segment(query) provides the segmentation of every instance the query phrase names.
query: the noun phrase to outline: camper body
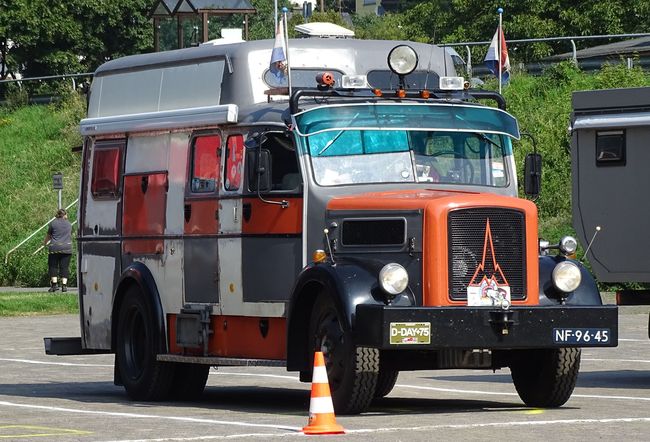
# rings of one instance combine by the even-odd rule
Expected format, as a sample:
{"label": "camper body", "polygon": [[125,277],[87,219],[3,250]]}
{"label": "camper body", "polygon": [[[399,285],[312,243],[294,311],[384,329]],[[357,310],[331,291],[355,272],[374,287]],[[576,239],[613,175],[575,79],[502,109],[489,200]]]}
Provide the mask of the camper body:
{"label": "camper body", "polygon": [[[588,249],[587,256],[595,275],[600,282],[615,283],[650,283],[650,259],[645,251],[645,245],[650,245],[650,231],[647,220],[650,216],[650,208],[639,198],[650,185],[650,178],[646,166],[650,160],[650,152],[647,147],[650,136],[650,87],[641,87],[574,92],[572,100],[573,108],[570,127],[571,137],[573,225],[584,248]],[[622,290],[617,293],[617,302],[621,304],[650,304],[650,292],[646,290]]]}
{"label": "camper body", "polygon": [[[386,67],[387,56],[399,42],[307,39],[289,42],[293,93],[289,96],[282,79],[268,70],[272,42],[249,42],[128,57],[106,63],[97,70],[91,89],[88,117],[81,122],[84,143],[79,218],[79,286],[81,339],[46,338],[47,353],[62,354],[107,352],[116,354],[116,380],[135,399],[186,398],[202,393],[210,366],[275,365],[299,372],[302,381],[311,380],[313,351],[324,351],[335,408],[344,413],[363,412],[374,398],[389,394],[400,370],[510,367],[521,398],[530,406],[560,406],[571,396],[579,366],[579,346],[616,346],[617,307],[603,306],[594,281],[581,265],[564,256],[539,255],[536,205],[517,196],[517,180],[511,139],[519,139],[517,120],[502,109],[477,104],[476,98],[493,98],[503,109],[505,101],[496,93],[436,90],[440,77],[454,74],[451,61],[439,47],[408,42],[419,60],[413,73],[398,76]],[[354,80],[360,89],[340,88]],[[328,86],[323,78],[334,78],[334,87]]]}

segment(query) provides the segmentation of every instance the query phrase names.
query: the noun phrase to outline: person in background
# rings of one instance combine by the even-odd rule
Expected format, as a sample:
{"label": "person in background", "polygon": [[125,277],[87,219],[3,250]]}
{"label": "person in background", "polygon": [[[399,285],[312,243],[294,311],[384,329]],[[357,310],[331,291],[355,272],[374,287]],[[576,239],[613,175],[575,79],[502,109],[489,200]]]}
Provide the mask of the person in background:
{"label": "person in background", "polygon": [[61,288],[62,292],[67,292],[67,282],[69,275],[69,266],[72,253],[71,225],[67,218],[67,212],[63,209],[58,209],[56,213],[55,218],[50,224],[44,242],[47,246],[49,242],[48,268],[51,285],[49,292],[55,292],[58,288],[58,276],[61,275]]}

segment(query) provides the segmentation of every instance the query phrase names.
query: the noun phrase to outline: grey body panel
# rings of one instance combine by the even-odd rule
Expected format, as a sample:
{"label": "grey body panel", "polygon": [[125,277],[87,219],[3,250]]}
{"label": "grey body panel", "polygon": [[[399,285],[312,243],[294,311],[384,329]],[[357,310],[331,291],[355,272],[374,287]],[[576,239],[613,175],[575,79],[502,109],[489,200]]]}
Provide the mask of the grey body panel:
{"label": "grey body panel", "polygon": [[[645,200],[646,191],[650,188],[650,176],[647,172],[650,156],[648,141],[650,137],[650,124],[638,125],[633,117],[626,120],[625,116],[644,114],[650,118],[650,88],[633,88],[576,92],[573,97],[572,127],[585,127],[573,130],[571,139],[573,223],[582,246],[586,249],[598,226],[602,227],[588,252],[588,258],[599,281],[606,282],[650,282],[650,255],[646,252],[650,243],[650,207]],[[608,166],[596,165],[596,140],[598,131],[618,130],[624,131],[625,145],[625,162]],[[587,120],[600,122],[589,126],[582,123]]]}
{"label": "grey body panel", "polygon": [[301,248],[302,242],[300,237],[282,235],[284,236],[250,237],[242,237],[242,267],[244,302],[288,301],[295,281],[302,267],[301,262],[302,253]]}
{"label": "grey body panel", "polygon": [[188,235],[184,240],[184,290],[186,303],[219,303],[219,275],[217,237],[203,238],[205,237],[194,238]]}

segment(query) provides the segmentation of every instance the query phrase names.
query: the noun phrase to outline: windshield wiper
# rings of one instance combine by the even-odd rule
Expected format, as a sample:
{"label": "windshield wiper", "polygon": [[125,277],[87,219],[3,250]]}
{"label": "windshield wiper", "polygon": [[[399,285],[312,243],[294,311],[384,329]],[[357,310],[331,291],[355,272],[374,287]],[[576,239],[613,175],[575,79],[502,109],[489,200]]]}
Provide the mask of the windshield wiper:
{"label": "windshield wiper", "polygon": [[[317,156],[321,156],[332,144],[336,142],[345,131],[345,129],[341,129],[331,140],[327,142],[327,143],[317,154]],[[359,117],[359,113],[356,113],[352,119],[347,123],[346,128]]]}
{"label": "windshield wiper", "polygon": [[474,132],[470,132],[472,135],[500,149],[502,149],[502,146],[492,140],[483,133]]}

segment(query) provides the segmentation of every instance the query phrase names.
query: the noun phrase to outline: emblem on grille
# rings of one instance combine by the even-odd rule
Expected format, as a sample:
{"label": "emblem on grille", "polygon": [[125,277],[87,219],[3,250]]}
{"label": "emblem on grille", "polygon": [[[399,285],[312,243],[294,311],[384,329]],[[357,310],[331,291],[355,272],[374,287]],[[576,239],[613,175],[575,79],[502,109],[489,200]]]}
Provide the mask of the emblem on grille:
{"label": "emblem on grille", "polygon": [[473,275],[467,288],[467,300],[469,306],[498,306],[507,309],[510,305],[510,288],[506,278],[497,262],[492,235],[488,218],[486,223],[484,244],[482,257],[482,261],[477,267]]}

